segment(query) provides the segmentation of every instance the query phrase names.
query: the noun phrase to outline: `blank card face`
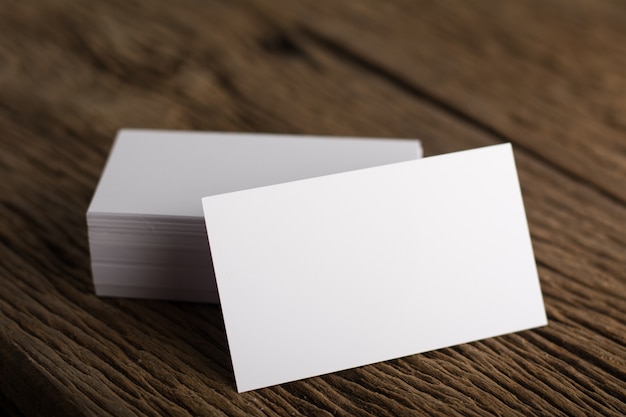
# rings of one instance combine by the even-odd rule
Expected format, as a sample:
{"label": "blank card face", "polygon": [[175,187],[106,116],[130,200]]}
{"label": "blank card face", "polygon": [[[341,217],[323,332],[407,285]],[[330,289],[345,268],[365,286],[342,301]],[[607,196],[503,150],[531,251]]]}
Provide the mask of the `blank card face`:
{"label": "blank card face", "polygon": [[505,144],[350,172],[203,198],[203,207],[237,387],[241,392],[541,326],[547,323],[511,146]]}
{"label": "blank card face", "polygon": [[418,140],[299,136],[273,134],[259,134],[123,129],[119,133],[88,211],[88,215],[134,215],[184,217],[197,217],[201,225],[202,213],[200,197],[331,174],[414,159],[421,157],[421,146]]}

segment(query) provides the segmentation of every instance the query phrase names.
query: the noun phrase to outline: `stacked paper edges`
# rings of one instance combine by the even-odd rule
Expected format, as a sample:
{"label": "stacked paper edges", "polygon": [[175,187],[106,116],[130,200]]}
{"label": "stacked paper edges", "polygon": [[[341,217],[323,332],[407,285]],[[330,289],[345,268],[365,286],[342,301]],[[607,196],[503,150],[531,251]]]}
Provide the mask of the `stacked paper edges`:
{"label": "stacked paper edges", "polygon": [[87,213],[88,233],[96,295],[202,302],[218,302],[218,296],[201,203],[203,197],[417,159],[422,155],[420,142],[415,140],[375,139],[219,133],[136,130],[120,130]]}

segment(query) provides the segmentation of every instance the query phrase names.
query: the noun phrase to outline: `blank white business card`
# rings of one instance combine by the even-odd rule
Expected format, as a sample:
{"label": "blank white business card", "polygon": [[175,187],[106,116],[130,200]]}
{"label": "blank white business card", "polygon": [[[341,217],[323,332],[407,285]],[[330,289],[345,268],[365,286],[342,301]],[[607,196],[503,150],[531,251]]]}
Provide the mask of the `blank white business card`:
{"label": "blank white business card", "polygon": [[506,144],[203,198],[203,208],[237,387],[241,392],[545,325],[547,322],[511,146]]}
{"label": "blank white business card", "polygon": [[200,199],[205,196],[246,189],[410,160],[421,157],[421,144],[418,140],[311,136],[301,135],[259,134],[128,129],[122,129],[119,134],[88,210],[88,216],[106,215],[111,216],[142,215],[148,222],[152,216],[178,218],[185,217],[198,218],[202,225],[202,210]]}

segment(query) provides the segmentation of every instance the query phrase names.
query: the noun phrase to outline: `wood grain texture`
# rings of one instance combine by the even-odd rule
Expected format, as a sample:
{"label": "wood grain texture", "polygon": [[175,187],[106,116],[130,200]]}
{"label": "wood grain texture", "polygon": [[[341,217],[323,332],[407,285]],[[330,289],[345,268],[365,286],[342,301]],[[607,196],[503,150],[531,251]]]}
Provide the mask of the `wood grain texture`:
{"label": "wood grain texture", "polygon": [[[416,1],[288,2],[184,0],[175,4],[163,1],[105,2],[36,0],[32,2],[2,2],[0,9],[0,379],[0,404],[11,414],[36,415],[420,415],[625,415],[626,409],[626,98],[625,82],[626,6],[617,1]],[[99,299],[93,295],[84,216],[117,128],[136,127],[421,138],[428,155],[509,141],[513,143],[550,325],[542,328],[237,395],[220,311],[217,306],[118,299]]]}

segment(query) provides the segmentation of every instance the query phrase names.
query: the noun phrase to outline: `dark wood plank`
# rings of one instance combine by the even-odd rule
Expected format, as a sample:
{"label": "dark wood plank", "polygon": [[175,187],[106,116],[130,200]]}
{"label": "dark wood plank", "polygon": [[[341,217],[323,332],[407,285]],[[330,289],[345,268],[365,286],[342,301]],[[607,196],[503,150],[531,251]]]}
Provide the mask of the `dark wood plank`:
{"label": "dark wood plank", "polygon": [[501,140],[514,142],[573,176],[578,181],[589,182],[620,202],[626,201],[626,164],[625,120],[623,114],[626,77],[622,69],[626,63],[626,11],[620,1],[544,1],[532,0],[509,2],[475,0],[461,4],[449,1],[439,2],[405,0],[381,3],[359,0],[350,2],[319,1],[314,4],[285,1],[254,3],[267,16],[287,16],[294,30],[307,34],[326,46],[395,82],[407,86],[410,90]]}
{"label": "dark wood plank", "polygon": [[[510,12],[466,6],[451,10],[435,4],[421,13],[399,13],[401,4],[352,6],[308,3],[269,12],[269,3],[225,3],[188,0],[174,4],[161,1],[63,4],[57,1],[5,5],[0,15],[0,101],[0,219],[0,341],[0,389],[24,414],[71,415],[345,415],[482,414],[617,415],[626,413],[626,324],[625,315],[626,214],[619,185],[624,183],[624,159],[619,135],[613,133],[589,142],[586,134],[575,134],[562,143],[553,130],[597,125],[592,113],[573,113],[560,128],[562,109],[570,109],[569,96],[544,94],[532,98],[526,84],[509,82],[524,77],[537,52],[510,23],[514,17],[527,20],[552,7],[517,1]],[[125,126],[379,136],[421,137],[429,155],[513,140],[550,323],[547,327],[243,394],[235,393],[221,315],[217,306],[97,298],[92,293],[84,214],[116,129]],[[598,12],[612,4],[561,3],[565,14],[557,29],[587,10],[598,21],[606,19],[611,34],[620,13],[605,16]],[[469,39],[439,33],[446,11],[462,29],[474,22],[485,29]],[[464,75],[453,62],[479,62],[483,52],[490,51],[505,61],[491,71],[484,65],[469,66]],[[507,34],[506,45],[518,45],[520,57],[511,57],[492,35],[495,27]],[[572,35],[559,29],[553,36],[543,20],[527,24],[539,26],[547,44]],[[535,132],[509,121],[514,101],[514,114],[527,114]],[[570,63],[579,51],[572,46],[559,50],[554,59]],[[581,107],[598,97],[583,81]],[[560,71],[535,74],[536,82],[548,85]],[[438,63],[431,68],[418,68],[423,61],[411,47]],[[563,83],[581,82],[576,72],[562,70]],[[442,47],[462,58],[446,65]],[[618,104],[610,102],[597,110],[607,113]],[[599,60],[607,59],[607,51],[598,50]],[[390,42],[369,43],[377,36]],[[609,35],[599,29],[598,40]]]}

